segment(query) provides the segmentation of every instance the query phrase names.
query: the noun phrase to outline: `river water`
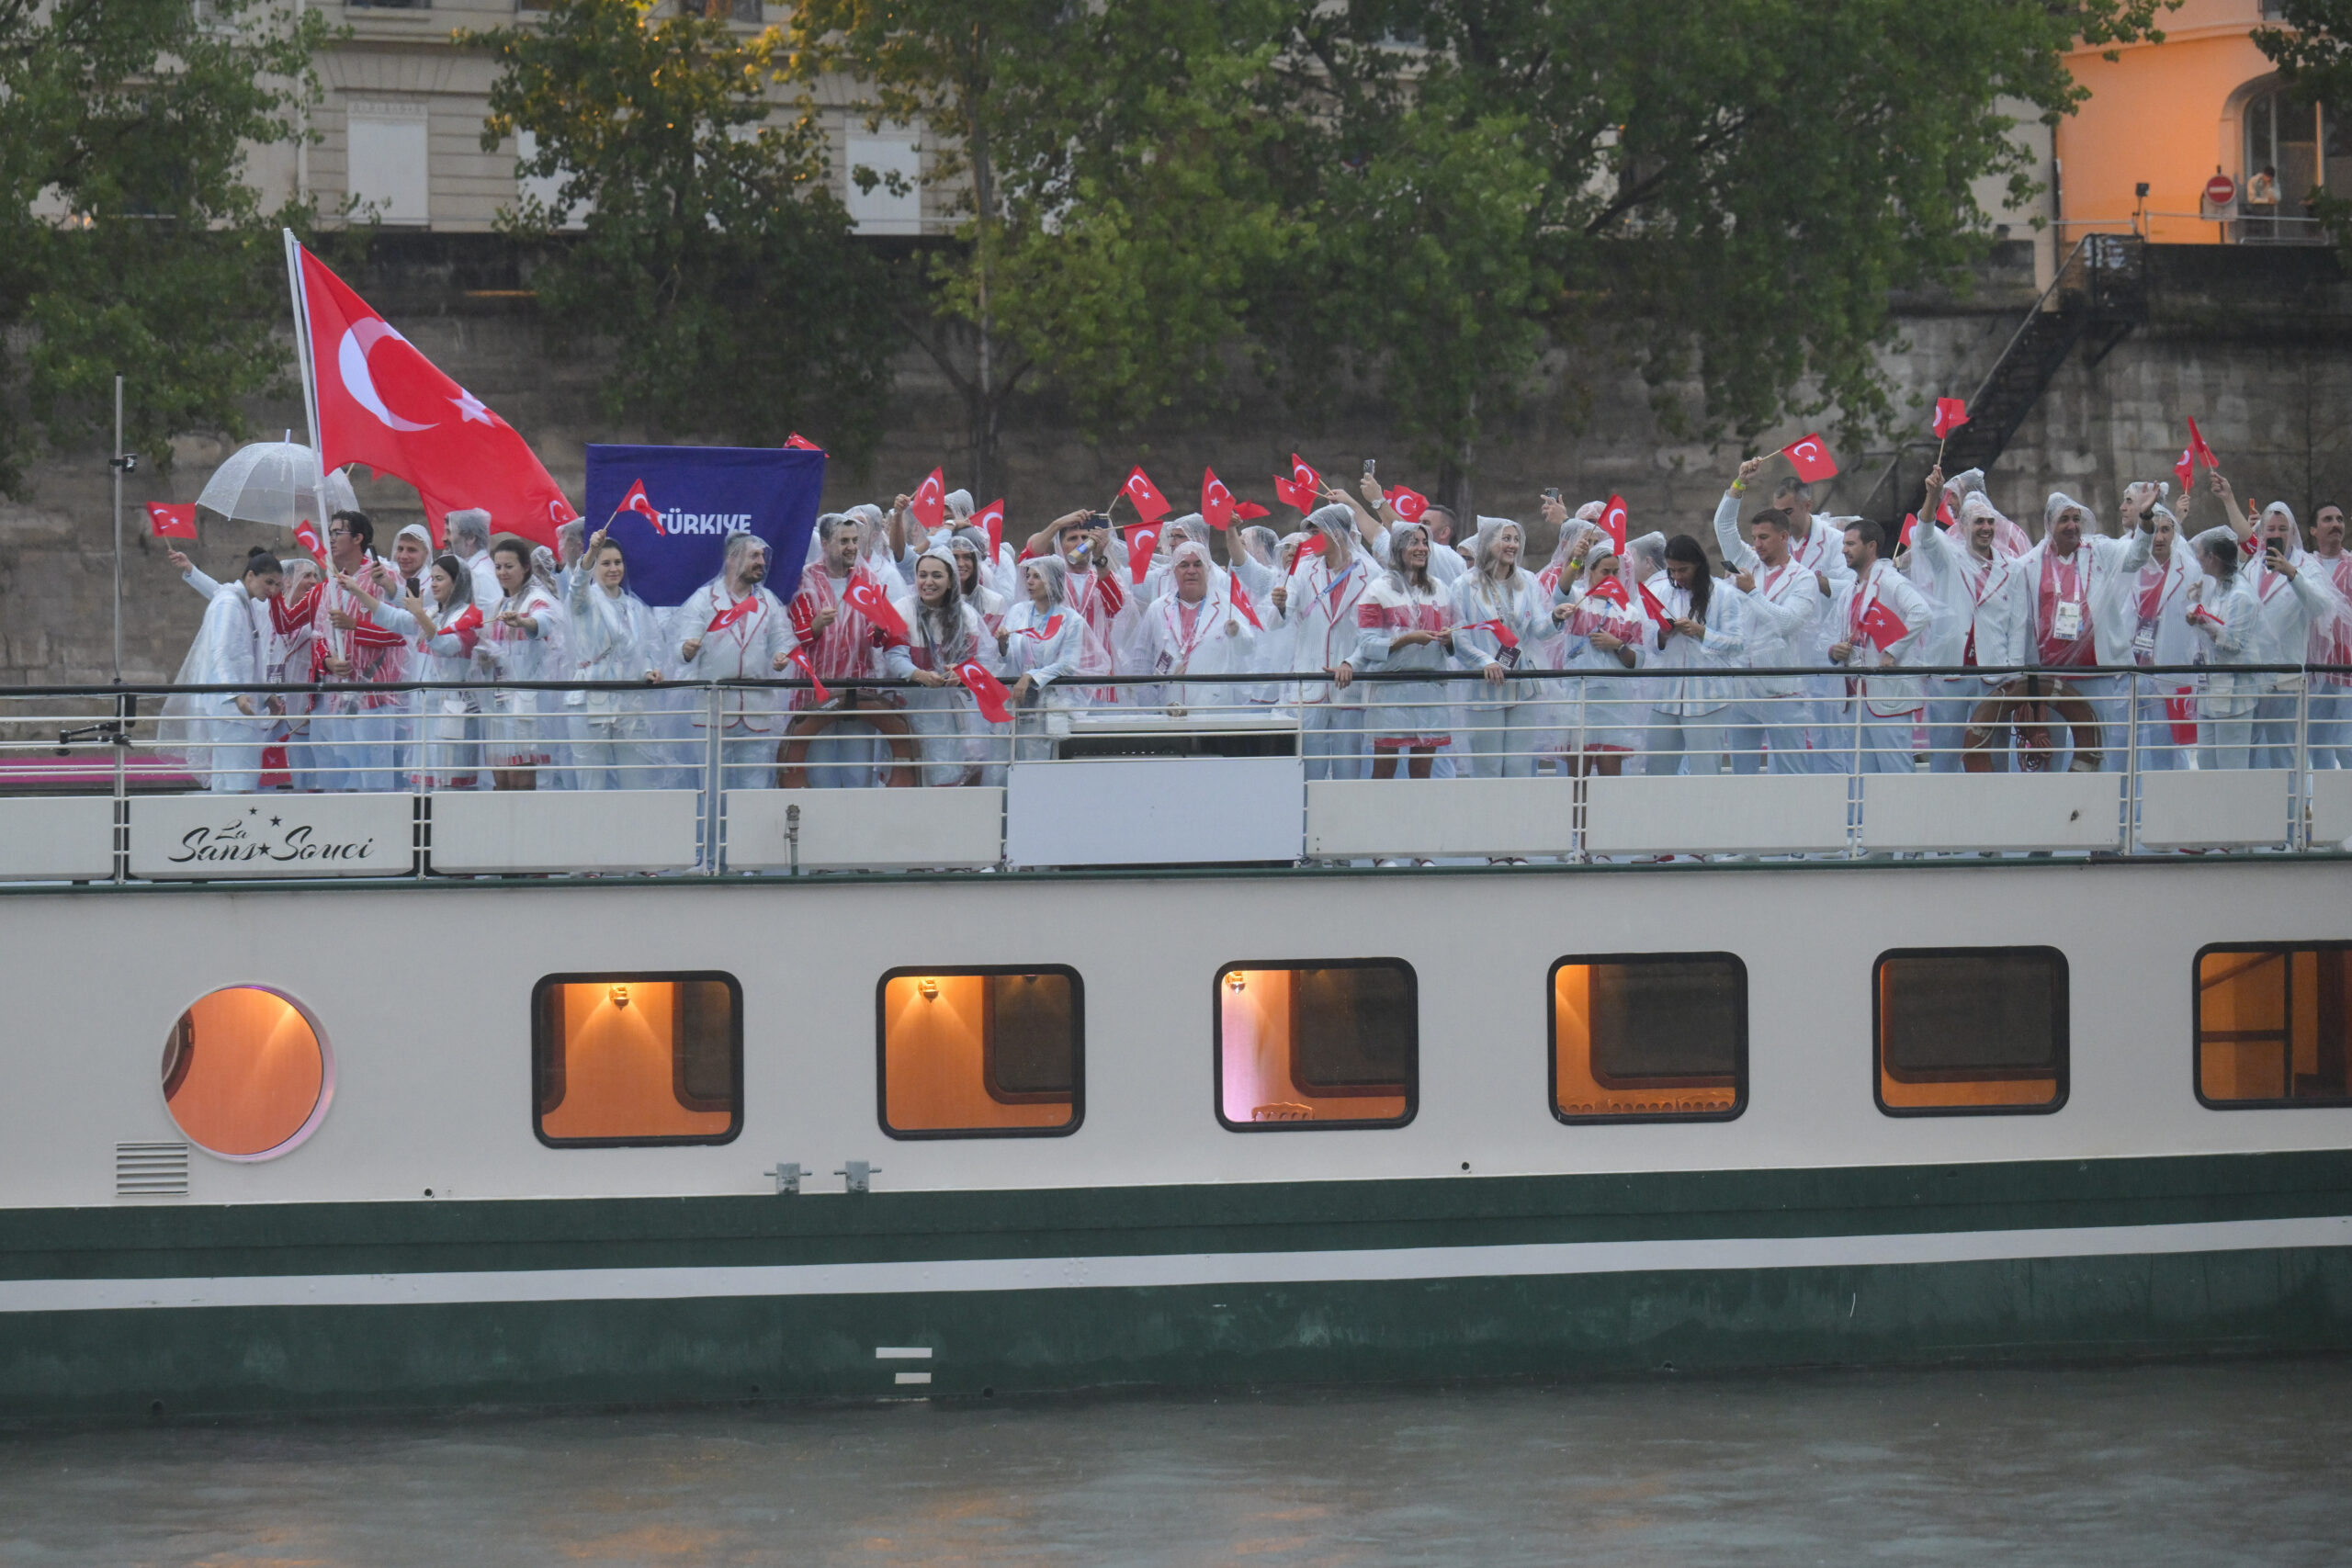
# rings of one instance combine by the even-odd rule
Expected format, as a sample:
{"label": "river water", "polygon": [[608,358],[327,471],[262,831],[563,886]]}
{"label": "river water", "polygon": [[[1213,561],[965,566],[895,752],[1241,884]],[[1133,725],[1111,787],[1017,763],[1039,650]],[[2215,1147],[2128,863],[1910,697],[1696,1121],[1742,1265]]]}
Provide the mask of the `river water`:
{"label": "river water", "polygon": [[1605,1382],[832,1407],[765,1407],[14,1430],[0,1434],[0,1563],[293,1568],[467,1564],[1091,1565],[1718,1564],[2341,1564],[2352,1562],[2352,1360],[1616,1379]]}

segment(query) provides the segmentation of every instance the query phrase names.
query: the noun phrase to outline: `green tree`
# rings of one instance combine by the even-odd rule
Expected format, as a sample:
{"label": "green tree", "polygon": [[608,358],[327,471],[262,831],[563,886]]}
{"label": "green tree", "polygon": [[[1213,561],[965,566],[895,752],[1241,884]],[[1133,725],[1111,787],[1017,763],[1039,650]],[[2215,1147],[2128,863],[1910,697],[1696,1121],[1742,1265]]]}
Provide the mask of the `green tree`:
{"label": "green tree", "polygon": [[244,178],[247,146],[288,141],[298,107],[316,95],[310,58],[328,35],[317,11],[282,12],[257,0],[0,0],[0,491],[21,488],[25,464],[41,445],[84,441],[111,416],[112,377],[128,379],[128,440],[159,466],[168,461],[171,435],[205,426],[242,433],[241,401],[281,378],[289,355],[272,333],[288,309],[277,225],[309,229],[306,208],[265,214]]}
{"label": "green tree", "polygon": [[857,468],[877,440],[891,381],[891,355],[899,342],[884,266],[854,235],[844,209],[829,192],[823,135],[812,116],[780,107],[770,96],[779,70],[776,29],[740,38],[722,21],[700,15],[656,17],[654,0],[558,0],[537,22],[458,37],[493,51],[500,64],[481,144],[493,151],[514,131],[533,132],[537,147],[522,171],[558,183],[551,201],[525,200],[502,220],[509,233],[547,246],[533,280],[543,317],[560,344],[594,343],[613,356],[604,392],[609,415],[639,417],[658,429],[767,445],[801,427]]}
{"label": "green tree", "polygon": [[848,78],[866,123],[918,126],[928,133],[924,180],[956,219],[954,246],[927,253],[908,324],[965,401],[976,484],[994,486],[1003,409],[1023,384],[1051,384],[1091,434],[1218,400],[1256,292],[1302,240],[1301,220],[1281,208],[1266,159],[1283,130],[1256,97],[1281,39],[1279,0],[1119,0],[1105,6],[1069,6],[1059,0],[810,0],[793,8],[790,72],[806,85]]}
{"label": "green tree", "polygon": [[[1345,193],[1385,183],[1390,160],[1465,171],[1447,186],[1435,243],[1450,263],[1427,277],[1437,291],[1420,363],[1469,362],[1453,374],[1404,373],[1389,391],[1437,457],[1458,457],[1522,400],[1536,339],[1582,353],[1617,355],[1643,369],[1669,429],[1750,436],[1784,419],[1839,410],[1850,437],[1894,417],[1875,354],[1890,341],[1892,289],[1959,280],[1991,236],[1971,183],[1996,175],[2021,199],[2034,175],[2004,99],[2055,120],[2083,96],[2063,65],[2067,48],[2154,36],[2160,0],[1704,0],[1676,6],[1642,0],[1372,0],[1339,8],[1296,0],[1279,97],[1315,105],[1301,130],[1330,150],[1312,162],[1340,231],[1327,254],[1351,258],[1370,245],[1427,243],[1385,202]],[[1360,324],[1330,340],[1403,367],[1388,269],[1335,265],[1308,286],[1328,306],[1317,321]],[[1507,264],[1483,253],[1516,242],[1527,259]]]}

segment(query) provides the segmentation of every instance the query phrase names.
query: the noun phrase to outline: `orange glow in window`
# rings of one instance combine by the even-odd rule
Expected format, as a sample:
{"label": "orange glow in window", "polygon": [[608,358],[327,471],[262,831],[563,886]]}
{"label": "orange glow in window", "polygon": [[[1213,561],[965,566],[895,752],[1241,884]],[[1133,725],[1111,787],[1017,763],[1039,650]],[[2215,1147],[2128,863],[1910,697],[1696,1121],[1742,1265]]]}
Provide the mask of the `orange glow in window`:
{"label": "orange glow in window", "polygon": [[258,987],[234,987],[211,992],[184,1012],[167,1042],[163,1065],[163,1086],[169,1113],[191,1142],[215,1154],[235,1156],[261,1156],[295,1139],[319,1107],[325,1079],[325,1058],[317,1032],[303,1012],[282,996]]}
{"label": "orange glow in window", "polygon": [[1068,974],[1045,971],[1034,974],[980,973],[893,976],[885,982],[882,995],[884,1123],[893,1134],[974,1133],[1065,1128],[1076,1120],[1076,1031],[1074,988]]}
{"label": "orange glow in window", "polygon": [[542,982],[538,998],[540,1077],[539,1127],[542,1137],[556,1143],[655,1140],[708,1141],[725,1138],[735,1125],[732,996],[719,981],[631,978],[624,984],[606,980]]}

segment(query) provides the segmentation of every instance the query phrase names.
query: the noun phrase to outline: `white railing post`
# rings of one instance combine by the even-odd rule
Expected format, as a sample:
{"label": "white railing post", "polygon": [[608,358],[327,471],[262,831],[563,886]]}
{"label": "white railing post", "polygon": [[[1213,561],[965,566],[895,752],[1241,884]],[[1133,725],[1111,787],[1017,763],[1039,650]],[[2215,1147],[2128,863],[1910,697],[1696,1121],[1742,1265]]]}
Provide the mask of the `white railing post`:
{"label": "white railing post", "polygon": [[2311,676],[2306,669],[2298,686],[2295,739],[2292,755],[2294,771],[2290,784],[2290,814],[2289,841],[2290,851],[2302,851],[2310,848],[2310,789],[2312,779],[2309,738]]}
{"label": "white railing post", "polygon": [[2136,669],[2127,673],[2126,698],[2124,719],[2127,759],[2125,779],[2123,838],[2124,851],[2128,855],[2136,850],[2140,792],[2140,761],[2138,704],[2140,699],[2139,674]]}
{"label": "white railing post", "polygon": [[705,874],[714,877],[721,874],[722,858],[724,691],[715,683],[705,686],[703,694],[707,736],[703,810]]}

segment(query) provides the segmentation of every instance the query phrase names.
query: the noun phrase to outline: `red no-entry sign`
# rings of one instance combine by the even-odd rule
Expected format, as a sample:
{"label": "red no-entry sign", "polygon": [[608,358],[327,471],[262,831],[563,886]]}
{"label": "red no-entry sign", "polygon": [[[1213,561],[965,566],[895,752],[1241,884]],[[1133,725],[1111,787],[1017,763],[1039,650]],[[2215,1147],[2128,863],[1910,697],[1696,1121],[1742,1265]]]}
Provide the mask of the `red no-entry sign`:
{"label": "red no-entry sign", "polygon": [[2235,199],[2237,188],[2233,180],[2224,174],[2217,172],[2209,181],[2203,192],[2207,202],[2213,207],[2226,207]]}

